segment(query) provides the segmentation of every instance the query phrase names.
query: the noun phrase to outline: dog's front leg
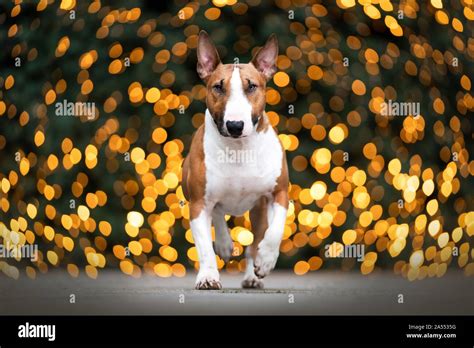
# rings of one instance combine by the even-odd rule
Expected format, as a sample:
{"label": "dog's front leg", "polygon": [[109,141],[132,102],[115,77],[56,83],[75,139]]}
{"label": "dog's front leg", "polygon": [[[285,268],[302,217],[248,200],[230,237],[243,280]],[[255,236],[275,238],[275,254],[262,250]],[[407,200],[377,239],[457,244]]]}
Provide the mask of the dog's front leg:
{"label": "dog's front leg", "polygon": [[219,274],[216,261],[216,256],[212,245],[211,226],[211,213],[212,209],[203,208],[199,215],[195,218],[191,220],[190,224],[195,244],[198,254],[200,266],[196,280],[195,289],[221,289],[221,284],[219,278]]}
{"label": "dog's front leg", "polygon": [[273,202],[269,202],[267,215],[268,217],[268,227],[262,240],[258,245],[257,254],[254,264],[254,271],[258,278],[262,278],[268,275],[275,266],[279,255],[280,246],[283,235],[287,212],[287,195],[285,200],[286,192],[282,192],[280,197],[276,197]]}

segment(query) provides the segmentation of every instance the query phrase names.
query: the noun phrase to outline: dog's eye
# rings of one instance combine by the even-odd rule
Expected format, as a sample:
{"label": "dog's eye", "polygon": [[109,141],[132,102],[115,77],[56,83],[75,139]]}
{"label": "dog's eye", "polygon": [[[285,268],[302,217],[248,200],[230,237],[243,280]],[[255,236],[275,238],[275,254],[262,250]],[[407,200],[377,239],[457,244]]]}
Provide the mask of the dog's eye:
{"label": "dog's eye", "polygon": [[220,94],[223,94],[224,92],[223,84],[221,83],[213,85],[213,87],[212,87],[214,91]]}
{"label": "dog's eye", "polygon": [[249,83],[248,87],[247,89],[248,93],[252,93],[253,92],[257,89],[257,85],[252,83]]}

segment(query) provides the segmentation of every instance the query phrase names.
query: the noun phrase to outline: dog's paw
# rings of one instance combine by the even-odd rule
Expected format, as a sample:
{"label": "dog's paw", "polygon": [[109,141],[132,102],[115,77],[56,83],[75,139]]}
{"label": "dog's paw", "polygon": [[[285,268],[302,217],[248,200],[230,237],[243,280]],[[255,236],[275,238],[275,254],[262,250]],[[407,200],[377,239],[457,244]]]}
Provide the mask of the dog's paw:
{"label": "dog's paw", "polygon": [[219,279],[219,274],[217,270],[211,270],[207,269],[209,270],[200,270],[197,276],[195,285],[195,289],[200,290],[215,290],[222,289],[222,286]]}
{"label": "dog's paw", "polygon": [[255,274],[250,274],[252,275],[246,275],[243,280],[241,284],[242,286],[242,288],[246,288],[263,289],[264,287],[263,281],[258,278]]}
{"label": "dog's paw", "polygon": [[233,243],[229,236],[226,237],[228,238],[216,238],[214,245],[215,250],[216,254],[220,256],[225,262],[229,261],[233,253],[233,247],[234,249]]}
{"label": "dog's paw", "polygon": [[263,241],[259,245],[257,251],[257,255],[254,264],[254,271],[255,275],[259,278],[263,278],[269,274],[271,270],[275,267],[279,254],[279,247],[271,246]]}

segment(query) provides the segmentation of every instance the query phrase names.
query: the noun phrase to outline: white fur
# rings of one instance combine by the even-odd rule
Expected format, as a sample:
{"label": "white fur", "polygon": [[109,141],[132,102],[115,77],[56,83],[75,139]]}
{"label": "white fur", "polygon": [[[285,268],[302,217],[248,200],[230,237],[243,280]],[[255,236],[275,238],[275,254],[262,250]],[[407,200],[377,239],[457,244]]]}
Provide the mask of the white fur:
{"label": "white fur", "polygon": [[286,221],[287,209],[276,203],[271,203],[268,208],[268,219],[269,226],[265,233],[263,240],[259,243],[257,255],[255,262],[255,274],[260,278],[266,277],[275,266],[279,255],[279,249],[282,237],[283,237],[285,222]]}
{"label": "white fur", "polygon": [[230,94],[226,104],[223,121],[224,119],[224,126],[227,121],[244,121],[244,127],[242,132],[242,136],[248,136],[253,132],[252,115],[251,117],[252,110],[252,106],[244,92],[240,74],[240,70],[238,67],[234,67],[230,82]]}
{"label": "white fur", "polygon": [[242,287],[247,288],[263,288],[263,282],[256,275],[254,269],[254,263],[253,259],[250,254],[250,249],[247,249],[246,256],[246,269],[244,277],[242,283]]}
{"label": "white fur", "polygon": [[[248,137],[235,139],[220,135],[210,113],[206,109],[205,123],[204,146],[206,173],[206,183],[205,200],[225,214],[240,216],[252,208],[261,196],[271,197],[276,182],[281,173],[283,152],[276,133],[270,128],[263,132],[253,131]],[[222,153],[226,152],[226,148],[238,151],[245,151],[251,154],[251,161],[242,163],[222,160]]]}
{"label": "white fur", "polygon": [[212,239],[210,231],[211,227],[211,220],[209,212],[207,209],[203,209],[198,217],[190,221],[190,226],[193,234],[193,238],[197,249],[200,265],[199,272],[196,281],[196,288],[203,288],[210,287],[214,284],[220,284],[216,260],[216,256],[212,246]]}

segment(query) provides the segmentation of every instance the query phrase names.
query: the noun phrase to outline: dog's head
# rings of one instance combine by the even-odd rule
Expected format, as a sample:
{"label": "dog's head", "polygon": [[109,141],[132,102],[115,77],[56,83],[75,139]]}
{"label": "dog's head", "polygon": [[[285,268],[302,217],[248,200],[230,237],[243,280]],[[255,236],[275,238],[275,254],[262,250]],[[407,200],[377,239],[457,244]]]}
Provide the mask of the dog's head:
{"label": "dog's head", "polygon": [[265,96],[266,83],[276,71],[276,61],[278,54],[278,44],[276,36],[272,34],[268,39],[266,43],[255,55],[249,64],[222,64],[215,46],[205,31],[201,31],[199,35],[197,54],[198,61],[197,72],[207,86],[207,106],[222,136],[237,138],[248,136],[257,129],[257,125],[264,111],[266,97]]}

